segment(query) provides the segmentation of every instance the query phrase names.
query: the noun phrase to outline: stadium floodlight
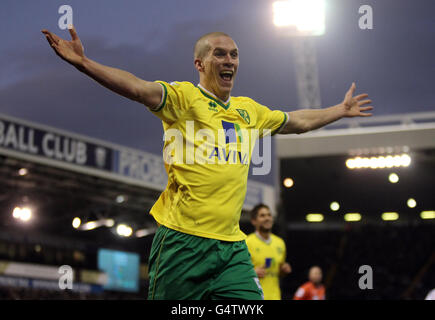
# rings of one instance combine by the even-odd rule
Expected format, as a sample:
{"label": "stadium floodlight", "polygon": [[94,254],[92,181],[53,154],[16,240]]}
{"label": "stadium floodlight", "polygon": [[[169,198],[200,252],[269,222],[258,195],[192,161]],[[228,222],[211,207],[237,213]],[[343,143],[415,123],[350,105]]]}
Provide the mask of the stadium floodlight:
{"label": "stadium floodlight", "polygon": [[315,213],[311,213],[306,215],[306,221],[311,222],[322,222],[324,220],[324,216],[321,214]]}
{"label": "stadium floodlight", "polygon": [[74,228],[76,229],[80,227],[81,223],[81,219],[79,217],[75,217],[72,222],[73,229]]}
{"label": "stadium floodlight", "polygon": [[344,220],[348,222],[356,222],[361,220],[361,214],[359,213],[348,213],[344,215]]}
{"label": "stadium floodlight", "polygon": [[346,163],[346,167],[349,169],[354,169],[356,168],[356,164],[354,159],[347,159],[345,165]]}
{"label": "stadium floodlight", "polygon": [[386,212],[382,213],[382,217],[381,215],[382,220],[387,221],[393,221],[398,220],[399,216],[397,212]]}
{"label": "stadium floodlight", "polygon": [[18,219],[20,219],[21,215],[21,208],[19,207],[15,207],[12,213],[13,218]]}
{"label": "stadium floodlight", "polygon": [[87,231],[95,229],[101,226],[101,223],[98,221],[89,221],[85,223],[80,227],[80,230]]}
{"label": "stadium floodlight", "polygon": [[294,184],[294,183],[293,179],[289,178],[285,178],[283,181],[283,185],[287,188],[291,188]]}
{"label": "stadium floodlight", "polygon": [[379,167],[379,161],[377,157],[373,157],[369,158],[369,164],[370,168],[375,169]]}
{"label": "stadium floodlight", "polygon": [[32,211],[30,208],[26,207],[20,208],[22,207],[15,207],[12,213],[12,216],[16,219],[18,219],[24,222],[28,222],[32,217]]}
{"label": "stadium floodlight", "polygon": [[410,208],[415,208],[417,204],[416,200],[412,198],[409,198],[407,201],[407,206]]}
{"label": "stadium floodlight", "polygon": [[408,167],[411,163],[411,157],[407,154],[402,154],[401,157],[401,165],[405,167]]}
{"label": "stadium floodlight", "polygon": [[116,229],[116,230],[118,234],[119,235],[123,237],[129,237],[131,236],[133,232],[132,228],[124,224],[119,224]]}
{"label": "stadium floodlight", "polygon": [[27,175],[28,173],[28,169],[24,168],[20,168],[18,171],[18,175],[23,176]]}
{"label": "stadium floodlight", "polygon": [[120,204],[124,202],[125,202],[126,198],[127,197],[123,195],[119,195],[116,197],[116,201],[119,205]]}
{"label": "stadium floodlight", "polygon": [[335,201],[330,204],[330,209],[333,211],[338,211],[340,207],[339,203]]}
{"label": "stadium floodlight", "polygon": [[386,164],[386,168],[392,168],[394,165],[393,157],[390,155],[388,156],[386,156],[385,159]]}
{"label": "stadium floodlight", "polygon": [[285,1],[277,1],[273,3],[273,22],[276,27],[281,28],[291,28],[296,29],[293,35],[308,36],[312,36],[323,35],[325,32],[325,0],[287,0]]}
{"label": "stadium floodlight", "polygon": [[395,173],[391,173],[389,176],[389,181],[392,183],[397,183],[399,180],[399,176]]}
{"label": "stadium floodlight", "polygon": [[115,222],[113,219],[103,219],[103,222],[106,227],[110,227],[109,228],[114,226]]}
{"label": "stadium floodlight", "polygon": [[411,157],[407,154],[402,154],[400,155],[393,155],[373,157],[361,157],[351,158],[347,159],[345,163],[347,168],[352,169],[368,168],[375,169],[379,169],[397,167],[408,167],[411,163]]}
{"label": "stadium floodlight", "polygon": [[24,207],[23,209],[22,207],[21,214],[21,220],[25,222],[29,221],[32,217],[32,212],[30,208]]}
{"label": "stadium floodlight", "polygon": [[79,230],[86,231],[92,230],[97,228],[105,226],[106,227],[113,227],[115,223],[116,222],[112,219],[98,219],[100,220],[90,221],[78,226]]}
{"label": "stadium floodlight", "polygon": [[421,219],[435,219],[435,211],[433,210],[429,211],[422,211],[420,215]]}

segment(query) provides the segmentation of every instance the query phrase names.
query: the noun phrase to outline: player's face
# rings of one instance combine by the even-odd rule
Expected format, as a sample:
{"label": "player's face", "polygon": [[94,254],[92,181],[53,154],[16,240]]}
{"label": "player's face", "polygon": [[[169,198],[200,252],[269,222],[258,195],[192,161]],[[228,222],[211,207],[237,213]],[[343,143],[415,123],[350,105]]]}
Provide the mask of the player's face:
{"label": "player's face", "polygon": [[211,48],[204,60],[205,80],[210,90],[220,98],[226,100],[230,95],[232,89],[239,64],[239,60],[238,49],[235,43],[231,38],[224,36],[220,36],[212,38],[208,40]]}
{"label": "player's face", "polygon": [[322,271],[321,269],[317,267],[314,267],[310,269],[309,276],[309,280],[314,283],[317,284],[321,283],[322,279]]}
{"label": "player's face", "polygon": [[273,226],[273,218],[271,213],[269,209],[267,208],[262,208],[258,211],[256,219],[253,221],[254,227],[255,225],[256,229],[264,232],[270,232]]}

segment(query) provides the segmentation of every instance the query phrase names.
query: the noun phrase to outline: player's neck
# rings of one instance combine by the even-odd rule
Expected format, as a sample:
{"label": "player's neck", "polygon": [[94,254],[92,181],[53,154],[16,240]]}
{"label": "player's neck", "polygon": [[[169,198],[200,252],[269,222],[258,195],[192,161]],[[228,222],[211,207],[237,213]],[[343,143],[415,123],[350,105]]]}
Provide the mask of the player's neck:
{"label": "player's neck", "polygon": [[200,81],[199,85],[198,83],[198,87],[199,87],[208,94],[217,99],[222,101],[225,105],[226,104],[229,102],[230,98],[230,94],[228,92],[227,94],[221,93],[217,93],[215,89],[214,91],[212,88],[212,86],[208,85],[205,83]]}
{"label": "player's neck", "polygon": [[259,238],[266,242],[270,240],[270,238],[271,232],[265,231],[256,230],[256,233]]}

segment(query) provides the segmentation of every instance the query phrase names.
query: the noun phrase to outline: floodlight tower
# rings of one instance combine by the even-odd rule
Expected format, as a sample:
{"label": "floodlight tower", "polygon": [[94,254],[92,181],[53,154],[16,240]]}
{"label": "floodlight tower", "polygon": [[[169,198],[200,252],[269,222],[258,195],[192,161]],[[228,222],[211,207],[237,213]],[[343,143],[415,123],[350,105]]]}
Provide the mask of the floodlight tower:
{"label": "floodlight tower", "polygon": [[[295,65],[299,105],[300,108],[320,108],[321,104],[316,56],[315,40],[315,36],[323,35],[325,31],[325,0],[283,0],[279,1],[274,1],[272,6],[273,10],[273,22],[281,36],[290,37]],[[286,214],[277,214],[277,226],[287,226]],[[277,198],[281,198],[279,195],[280,186],[279,175],[275,179]],[[282,227],[282,235],[287,233],[286,227]],[[278,169],[281,164],[277,161],[274,166]],[[277,210],[281,211],[279,208],[281,204],[279,204]],[[275,171],[279,172],[279,169]]]}
{"label": "floodlight tower", "polygon": [[278,29],[281,35],[291,38],[295,63],[296,75],[299,103],[299,108],[320,108],[321,104],[318,75],[315,42],[315,36],[323,35],[325,31],[325,0],[286,0],[273,2],[273,22]]}

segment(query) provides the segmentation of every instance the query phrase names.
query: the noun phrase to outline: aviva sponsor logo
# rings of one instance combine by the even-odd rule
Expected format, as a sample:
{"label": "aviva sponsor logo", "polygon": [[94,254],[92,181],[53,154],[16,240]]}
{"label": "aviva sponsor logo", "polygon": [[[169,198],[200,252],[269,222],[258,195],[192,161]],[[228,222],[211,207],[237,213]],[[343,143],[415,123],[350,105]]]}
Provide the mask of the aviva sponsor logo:
{"label": "aviva sponsor logo", "polygon": [[224,161],[227,163],[238,163],[246,165],[248,165],[248,157],[247,153],[243,153],[239,151],[233,150],[228,150],[228,151],[224,148],[215,147],[211,154],[209,155],[209,159],[216,158],[220,162]]}
{"label": "aviva sponsor logo", "polygon": [[[241,128],[239,124],[221,120],[221,127],[214,130],[206,128],[195,130],[194,121],[186,121],[184,134],[179,129],[171,128],[166,130],[164,136],[165,146],[163,152],[163,158],[166,164],[170,165],[173,164],[222,164],[226,165],[231,164],[246,165],[248,166],[252,159],[251,156],[254,151],[255,165],[262,163],[262,159],[256,155],[254,149],[255,143],[259,136],[258,129],[253,129],[249,130],[245,128]],[[266,139],[267,143],[262,144],[267,147],[265,153],[270,154],[269,142]],[[270,171],[268,166],[268,172]]]}

